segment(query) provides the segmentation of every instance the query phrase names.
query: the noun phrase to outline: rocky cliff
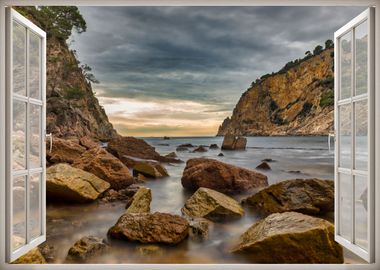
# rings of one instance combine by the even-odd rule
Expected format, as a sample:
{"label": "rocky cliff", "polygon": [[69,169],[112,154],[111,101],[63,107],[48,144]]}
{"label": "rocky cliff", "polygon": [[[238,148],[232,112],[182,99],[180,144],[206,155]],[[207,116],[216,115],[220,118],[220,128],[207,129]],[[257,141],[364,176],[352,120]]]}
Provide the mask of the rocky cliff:
{"label": "rocky cliff", "polygon": [[47,85],[46,89],[47,107],[47,133],[52,133],[56,137],[60,137],[67,138],[71,137],[80,138],[86,136],[98,140],[103,140],[107,141],[117,136],[117,132],[115,131],[106,114],[92,90],[91,81],[94,77],[89,73],[88,66],[81,66],[74,51],[70,50],[67,41],[73,31],[82,32],[86,31],[86,23],[76,7],[44,7],[40,8],[32,7],[16,7],[16,10],[25,16],[47,32]]}
{"label": "rocky cliff", "polygon": [[333,92],[334,85],[333,72],[333,49],[329,48],[324,50],[317,54],[295,62],[291,67],[285,68],[276,73],[265,75],[252,84],[248,90],[243,93],[234,110],[231,117],[225,119],[219,129],[217,135],[224,135],[229,132],[236,135],[254,136],[257,135],[267,136],[298,135],[325,135],[333,131],[333,107],[334,103]]}

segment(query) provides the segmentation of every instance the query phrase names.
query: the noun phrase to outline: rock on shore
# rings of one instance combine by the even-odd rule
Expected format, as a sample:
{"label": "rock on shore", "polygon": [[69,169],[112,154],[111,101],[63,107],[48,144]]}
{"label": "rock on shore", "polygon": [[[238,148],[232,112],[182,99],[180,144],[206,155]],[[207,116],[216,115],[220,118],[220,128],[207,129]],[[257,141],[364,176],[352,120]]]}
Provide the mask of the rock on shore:
{"label": "rock on shore", "polygon": [[341,246],[334,241],[334,225],[325,220],[294,212],[287,212],[285,213],[276,213],[271,215],[264,219],[257,222],[246,231],[240,238],[239,242],[232,250],[232,252],[242,254],[254,263],[343,263],[343,251]]}
{"label": "rock on shore", "polygon": [[106,251],[108,247],[105,243],[103,239],[93,236],[86,236],[77,241],[69,250],[66,258],[66,262],[73,263],[86,263],[90,260]]}
{"label": "rock on shore", "polygon": [[209,188],[227,194],[231,194],[244,192],[254,188],[264,187],[268,185],[267,178],[266,176],[258,172],[242,168],[224,163],[213,159],[201,158],[188,159],[181,181],[183,186],[183,187],[189,190],[194,191],[201,187]]}
{"label": "rock on shore", "polygon": [[61,163],[48,168],[47,173],[46,187],[48,199],[64,202],[77,202],[79,203],[93,201],[97,199],[100,195],[110,187],[109,183],[88,172],[69,166],[71,165]]}
{"label": "rock on shore", "polygon": [[177,215],[156,212],[152,214],[148,213],[129,213],[122,215],[114,226],[109,229],[108,234],[112,238],[128,240],[129,241],[135,241],[143,243],[158,243],[174,245],[179,243],[187,237],[189,232],[189,224],[187,220]]}
{"label": "rock on shore", "polygon": [[241,136],[236,136],[232,134],[229,133],[225,135],[224,138],[222,145],[222,149],[225,150],[245,150],[247,142],[247,139]]}
{"label": "rock on shore", "polygon": [[316,215],[334,211],[334,182],[330,180],[310,179],[294,179],[292,180],[288,180],[272,185],[245,199],[243,203],[255,208],[265,214],[280,212],[294,211],[306,214]]}
{"label": "rock on shore", "polygon": [[206,188],[199,188],[187,201],[181,211],[185,215],[189,217],[197,217],[209,219],[215,221],[230,219],[240,218],[244,215],[244,211],[238,202],[231,198],[217,191]]}
{"label": "rock on shore", "polygon": [[138,190],[133,196],[128,204],[127,203],[127,208],[126,213],[149,213],[150,211],[150,204],[152,200],[152,194],[150,189],[145,187],[142,187],[138,189]]}
{"label": "rock on shore", "polygon": [[50,164],[65,163],[71,164],[83,154],[86,150],[86,148],[80,145],[79,142],[72,140],[57,138],[53,138],[52,148],[50,152],[50,145],[47,141],[46,146],[46,159]]}

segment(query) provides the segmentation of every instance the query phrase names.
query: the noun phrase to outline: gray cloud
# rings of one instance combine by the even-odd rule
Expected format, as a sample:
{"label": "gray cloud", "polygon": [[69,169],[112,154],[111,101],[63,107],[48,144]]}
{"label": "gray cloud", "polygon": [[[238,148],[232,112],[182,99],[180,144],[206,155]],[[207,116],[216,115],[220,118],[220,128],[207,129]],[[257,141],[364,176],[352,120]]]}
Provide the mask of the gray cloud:
{"label": "gray cloud", "polygon": [[101,97],[125,97],[139,99],[163,98],[191,100],[220,106],[220,110],[232,110],[241,95],[257,77],[276,71],[289,61],[304,56],[304,51],[311,50],[318,44],[323,44],[326,39],[332,39],[335,31],[364,9],[364,7],[81,7],[80,9],[88,25],[87,33],[73,36],[72,48],[76,49],[81,61],[90,65],[95,76],[102,82],[94,87]]}

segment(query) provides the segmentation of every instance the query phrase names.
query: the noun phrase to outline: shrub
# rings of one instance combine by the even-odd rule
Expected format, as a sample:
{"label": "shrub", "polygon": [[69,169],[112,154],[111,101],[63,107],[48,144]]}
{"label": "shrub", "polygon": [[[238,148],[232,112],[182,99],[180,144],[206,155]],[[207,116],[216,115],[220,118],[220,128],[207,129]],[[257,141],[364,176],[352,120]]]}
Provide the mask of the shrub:
{"label": "shrub", "polygon": [[66,88],[65,91],[65,97],[68,99],[73,99],[77,100],[83,98],[85,96],[85,92],[81,89],[77,87],[74,87],[70,88]]}
{"label": "shrub", "polygon": [[319,105],[323,108],[326,107],[334,105],[334,91],[330,89],[327,91],[323,92],[321,96]]}

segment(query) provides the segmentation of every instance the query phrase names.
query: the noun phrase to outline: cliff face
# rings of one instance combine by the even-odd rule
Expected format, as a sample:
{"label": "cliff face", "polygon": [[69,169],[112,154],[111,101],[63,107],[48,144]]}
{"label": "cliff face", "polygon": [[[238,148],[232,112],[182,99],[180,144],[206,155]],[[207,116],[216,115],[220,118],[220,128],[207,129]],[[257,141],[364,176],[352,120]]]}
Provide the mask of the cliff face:
{"label": "cliff face", "polygon": [[224,135],[229,132],[236,135],[252,136],[257,135],[267,136],[276,135],[325,135],[333,131],[333,89],[334,85],[333,72],[333,49],[327,49],[322,52],[292,67],[286,71],[267,76],[253,84],[241,97],[234,110],[232,116],[225,119],[219,129],[217,135]]}
{"label": "cliff face", "polygon": [[81,68],[78,67],[78,63],[75,54],[70,50],[66,44],[54,38],[49,38],[47,44],[47,132],[59,137],[78,137],[87,136],[101,140],[109,140],[117,135],[104,110],[100,105],[92,90],[91,84],[86,79]]}

